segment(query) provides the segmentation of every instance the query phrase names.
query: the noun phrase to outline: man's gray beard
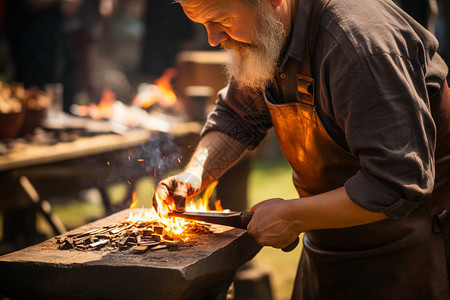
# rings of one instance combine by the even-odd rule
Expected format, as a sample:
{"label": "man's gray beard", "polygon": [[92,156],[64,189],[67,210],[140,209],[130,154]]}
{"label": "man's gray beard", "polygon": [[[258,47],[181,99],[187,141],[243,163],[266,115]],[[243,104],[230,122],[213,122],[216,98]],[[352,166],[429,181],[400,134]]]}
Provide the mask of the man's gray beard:
{"label": "man's gray beard", "polygon": [[259,25],[253,37],[253,41],[252,45],[236,41],[230,38],[220,44],[226,49],[230,49],[230,60],[227,64],[227,72],[229,79],[231,79],[237,84],[239,88],[249,88],[255,91],[263,91],[273,80],[279,56],[286,40],[286,33],[281,23],[271,14],[266,12],[260,7],[258,12],[259,20]]}

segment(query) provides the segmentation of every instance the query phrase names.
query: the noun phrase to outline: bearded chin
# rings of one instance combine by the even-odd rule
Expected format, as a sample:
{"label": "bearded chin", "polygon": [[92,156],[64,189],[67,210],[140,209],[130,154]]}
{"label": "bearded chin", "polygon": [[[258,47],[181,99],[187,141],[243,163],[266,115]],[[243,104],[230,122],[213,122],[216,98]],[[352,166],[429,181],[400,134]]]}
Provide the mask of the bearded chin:
{"label": "bearded chin", "polygon": [[239,88],[249,88],[258,91],[262,91],[273,80],[273,76],[275,71],[276,65],[273,61],[269,62],[261,52],[257,52],[248,48],[246,51],[238,53],[235,49],[230,54],[230,61],[227,65],[227,72],[229,77],[237,84]]}
{"label": "bearded chin", "polygon": [[221,44],[224,48],[229,49],[230,57],[227,67],[228,77],[236,83],[239,88],[248,88],[258,92],[263,90],[273,81],[275,72],[277,67],[280,54],[286,39],[286,35],[281,23],[271,16],[266,16],[262,15],[260,21],[262,30],[257,31],[253,39],[254,41],[251,45],[239,42],[229,39]]}

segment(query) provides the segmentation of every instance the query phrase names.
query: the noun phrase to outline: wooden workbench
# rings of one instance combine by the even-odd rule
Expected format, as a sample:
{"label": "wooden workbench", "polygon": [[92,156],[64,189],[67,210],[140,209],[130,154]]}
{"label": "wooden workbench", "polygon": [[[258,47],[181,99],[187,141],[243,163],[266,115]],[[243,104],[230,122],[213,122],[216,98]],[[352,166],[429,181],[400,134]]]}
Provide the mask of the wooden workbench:
{"label": "wooden workbench", "polygon": [[76,158],[124,149],[144,144],[150,140],[150,132],[143,130],[129,131],[123,134],[104,134],[91,137],[81,137],[72,142],[60,143],[53,145],[38,145],[28,144],[23,146],[19,146],[18,149],[4,155],[0,155],[0,171],[16,169],[25,167],[29,167],[73,159]]}
{"label": "wooden workbench", "polygon": [[[35,243],[35,213],[38,209],[45,214],[56,234],[64,230],[63,226],[55,226],[56,221],[51,221],[51,216],[45,213],[44,208],[50,206],[45,201],[51,198],[73,194],[88,188],[98,188],[101,192],[106,214],[112,213],[112,209],[105,189],[111,184],[121,182],[130,184],[127,198],[131,198],[131,193],[134,189],[134,183],[140,178],[150,176],[158,180],[167,172],[175,167],[182,167],[198,141],[201,125],[193,123],[181,123],[172,128],[170,132],[159,132],[144,130],[130,130],[117,134],[111,133],[82,137],[70,142],[60,142],[54,145],[42,145],[24,144],[18,146],[8,153],[0,156],[0,209],[3,213],[4,230],[3,241],[14,243],[21,241],[19,248]],[[166,154],[167,158],[162,160]]]}

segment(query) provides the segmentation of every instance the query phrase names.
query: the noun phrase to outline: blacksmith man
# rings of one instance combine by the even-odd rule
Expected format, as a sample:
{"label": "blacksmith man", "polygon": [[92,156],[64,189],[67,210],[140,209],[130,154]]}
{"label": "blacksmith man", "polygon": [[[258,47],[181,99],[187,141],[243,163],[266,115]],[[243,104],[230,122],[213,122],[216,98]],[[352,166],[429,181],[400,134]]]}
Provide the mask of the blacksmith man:
{"label": "blacksmith man", "polygon": [[445,242],[448,219],[445,209],[450,210],[450,94],[446,81],[447,67],[437,52],[438,40],[389,0],[180,0],[186,16],[206,27],[210,44],[231,50],[232,58],[228,68],[230,83],[219,95],[216,108],[209,116],[203,131],[201,141],[185,172],[160,182],[155,192],[182,212],[186,197],[192,197],[214,180],[218,178],[249,149],[255,148],[273,125],[285,156],[293,169],[293,180],[301,198],[287,200],[278,198],[265,200],[253,207],[255,214],[248,227],[249,233],[262,245],[280,248],[288,245],[304,232],[303,248],[292,299],[449,299],[449,286]]}

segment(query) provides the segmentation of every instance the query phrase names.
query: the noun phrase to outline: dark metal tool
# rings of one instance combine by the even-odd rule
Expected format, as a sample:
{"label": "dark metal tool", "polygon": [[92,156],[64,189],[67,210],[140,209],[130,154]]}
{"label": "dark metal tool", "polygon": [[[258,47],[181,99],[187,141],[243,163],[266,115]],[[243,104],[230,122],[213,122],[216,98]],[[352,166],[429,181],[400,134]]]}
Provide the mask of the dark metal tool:
{"label": "dark metal tool", "polygon": [[[193,220],[201,221],[214,224],[224,225],[237,228],[246,229],[252,218],[254,212],[243,211],[241,212],[228,212],[224,213],[220,212],[169,212],[169,217],[176,217]],[[299,242],[298,236],[295,241],[288,246],[281,249],[285,252],[289,252],[296,248]]]}

